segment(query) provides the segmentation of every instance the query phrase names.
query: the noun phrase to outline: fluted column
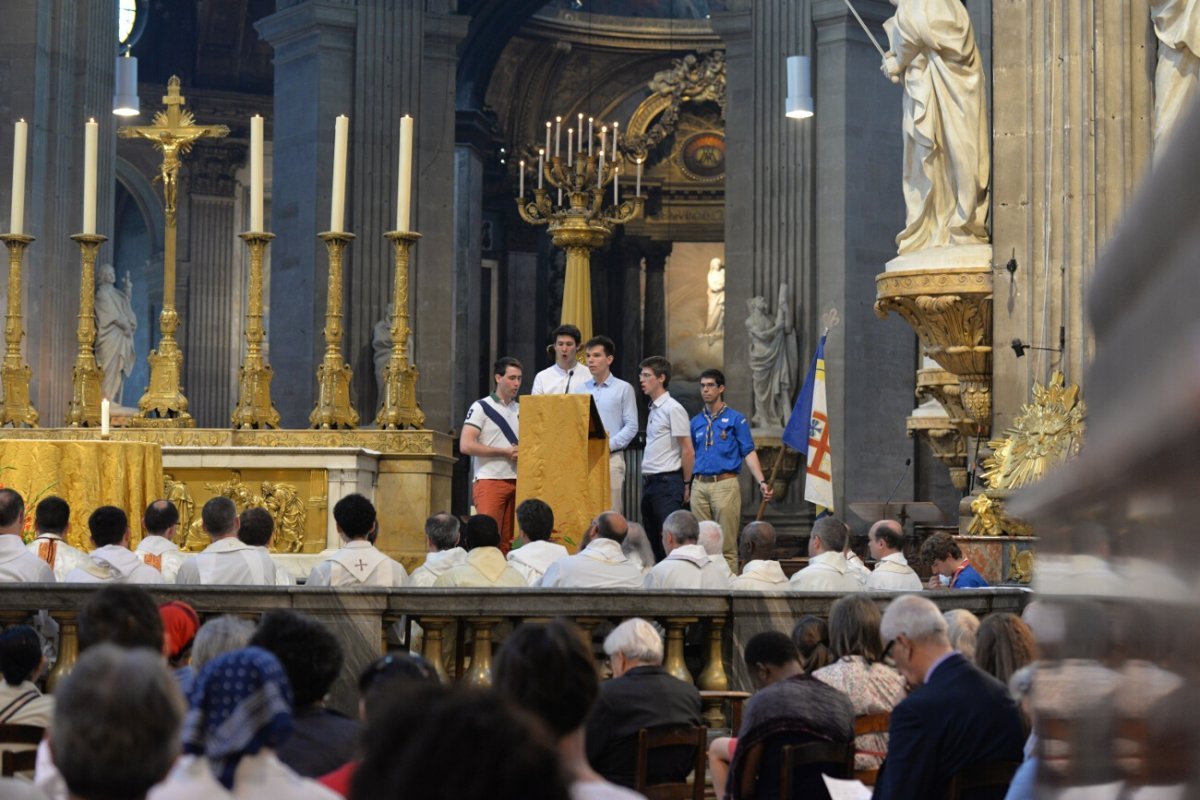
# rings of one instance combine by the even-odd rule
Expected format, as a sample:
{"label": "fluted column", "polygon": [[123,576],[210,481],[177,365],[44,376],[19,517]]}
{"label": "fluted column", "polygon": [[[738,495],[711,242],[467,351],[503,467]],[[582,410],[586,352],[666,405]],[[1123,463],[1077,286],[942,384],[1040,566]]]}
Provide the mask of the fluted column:
{"label": "fluted column", "polygon": [[663,246],[656,244],[647,247],[645,251],[645,288],[642,339],[643,344],[642,349],[645,356],[658,355],[666,356],[666,330],[665,267],[667,252]]}

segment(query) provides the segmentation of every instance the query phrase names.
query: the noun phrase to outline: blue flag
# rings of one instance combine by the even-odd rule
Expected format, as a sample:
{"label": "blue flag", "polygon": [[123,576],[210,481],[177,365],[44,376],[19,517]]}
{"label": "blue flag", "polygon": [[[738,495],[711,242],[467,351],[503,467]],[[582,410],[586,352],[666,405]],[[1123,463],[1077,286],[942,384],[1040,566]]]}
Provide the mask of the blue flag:
{"label": "blue flag", "polygon": [[822,335],[802,387],[782,436],[783,443],[805,456],[805,499],[818,506],[818,513],[833,510],[832,458],[826,392],[824,350],[827,335]]}

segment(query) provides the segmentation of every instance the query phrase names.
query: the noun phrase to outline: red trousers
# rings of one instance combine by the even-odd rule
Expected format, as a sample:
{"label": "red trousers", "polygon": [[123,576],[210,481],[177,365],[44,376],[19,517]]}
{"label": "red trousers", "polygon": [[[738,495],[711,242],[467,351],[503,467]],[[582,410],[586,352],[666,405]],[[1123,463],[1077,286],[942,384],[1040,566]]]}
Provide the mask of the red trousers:
{"label": "red trousers", "polygon": [[477,513],[489,515],[497,521],[501,538],[500,548],[506,555],[511,548],[514,534],[515,500],[516,479],[480,479],[473,483],[473,501]]}

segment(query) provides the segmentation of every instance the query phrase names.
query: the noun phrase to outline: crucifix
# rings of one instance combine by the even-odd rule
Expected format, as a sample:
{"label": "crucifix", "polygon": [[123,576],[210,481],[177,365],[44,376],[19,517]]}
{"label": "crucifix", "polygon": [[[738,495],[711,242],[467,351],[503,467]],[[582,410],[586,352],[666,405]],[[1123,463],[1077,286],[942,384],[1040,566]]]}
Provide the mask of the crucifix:
{"label": "crucifix", "polygon": [[145,126],[122,126],[117,133],[123,138],[145,138],[164,154],[159,176],[155,180],[162,183],[165,214],[163,305],[160,317],[161,338],[159,348],[149,353],[150,379],[146,392],[139,400],[137,413],[130,424],[139,427],[193,427],[196,423],[188,411],[188,403],[180,387],[183,355],[174,337],[178,324],[178,314],[175,307],[177,210],[177,186],[182,156],[188,153],[196,140],[203,138],[219,138],[228,135],[229,129],[223,125],[197,125],[191,112],[183,108],[186,99],[180,94],[180,79],[173,75],[168,82],[168,94],[162,98],[167,109],[156,113],[152,124]]}

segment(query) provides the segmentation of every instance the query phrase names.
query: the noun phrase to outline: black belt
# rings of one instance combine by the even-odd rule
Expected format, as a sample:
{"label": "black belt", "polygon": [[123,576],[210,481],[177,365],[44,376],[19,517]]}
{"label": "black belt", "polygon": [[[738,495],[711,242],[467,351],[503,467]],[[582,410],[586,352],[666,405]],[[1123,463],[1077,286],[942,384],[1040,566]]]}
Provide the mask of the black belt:
{"label": "black belt", "polygon": [[678,475],[678,476],[682,477],[682,469],[667,472],[643,474],[644,479],[666,478]]}

